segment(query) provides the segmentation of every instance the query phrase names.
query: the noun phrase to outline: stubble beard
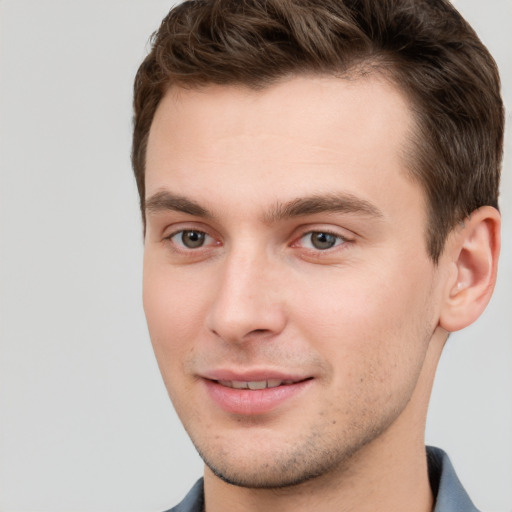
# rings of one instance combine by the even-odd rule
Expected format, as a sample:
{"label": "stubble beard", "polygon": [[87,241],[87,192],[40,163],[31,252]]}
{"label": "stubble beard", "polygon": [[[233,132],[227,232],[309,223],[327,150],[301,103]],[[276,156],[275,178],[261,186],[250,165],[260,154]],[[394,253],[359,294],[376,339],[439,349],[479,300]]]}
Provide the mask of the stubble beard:
{"label": "stubble beard", "polygon": [[[251,455],[247,451],[247,459],[242,461],[233,461],[224,449],[215,450],[205,449],[192,438],[195,447],[204,462],[211,472],[223,481],[231,485],[252,489],[262,489],[275,490],[293,488],[312,480],[335,475],[340,479],[343,474],[351,471],[353,459],[360,450],[377,438],[391,425],[398,413],[379,425],[367,425],[356,428],[355,432],[325,433],[321,434],[317,432],[310,433],[307,438],[294,445],[273,454],[273,458],[269,458],[262,462],[262,456],[251,459]],[[326,437],[331,438],[326,444]]]}

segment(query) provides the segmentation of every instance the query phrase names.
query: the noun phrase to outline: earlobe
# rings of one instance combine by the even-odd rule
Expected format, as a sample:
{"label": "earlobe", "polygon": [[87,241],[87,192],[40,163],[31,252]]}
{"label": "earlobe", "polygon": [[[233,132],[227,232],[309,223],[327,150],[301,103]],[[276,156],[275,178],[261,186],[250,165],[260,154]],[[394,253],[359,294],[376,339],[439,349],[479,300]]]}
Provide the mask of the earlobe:
{"label": "earlobe", "polygon": [[494,207],[484,206],[475,211],[465,220],[464,225],[456,230],[448,243],[447,252],[445,256],[449,258],[449,264],[453,270],[448,281],[439,323],[441,327],[450,332],[459,330],[473,323],[482,314],[490,299],[495,285],[500,245],[500,214]]}

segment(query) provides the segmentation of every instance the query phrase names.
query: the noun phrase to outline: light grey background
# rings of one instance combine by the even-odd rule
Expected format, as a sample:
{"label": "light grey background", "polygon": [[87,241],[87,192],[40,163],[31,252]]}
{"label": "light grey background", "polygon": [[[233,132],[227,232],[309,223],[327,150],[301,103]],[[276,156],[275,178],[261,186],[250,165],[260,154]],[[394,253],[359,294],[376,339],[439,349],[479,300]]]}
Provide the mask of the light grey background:
{"label": "light grey background", "polygon": [[[157,0],[0,0],[0,223],[1,230],[0,311],[0,510],[4,512],[125,511],[160,511],[178,502],[202,471],[201,464],[170,406],[151,350],[141,306],[141,271],[142,243],[135,185],[130,170],[131,90],[134,73],[146,51],[148,38],[173,2]],[[496,57],[502,71],[509,126],[502,198],[504,225],[500,281],[490,307],[476,325],[451,337],[440,366],[428,423],[427,442],[446,448],[475,503],[489,512],[512,512],[512,143],[510,131],[512,96],[512,0],[460,0],[456,2]]]}

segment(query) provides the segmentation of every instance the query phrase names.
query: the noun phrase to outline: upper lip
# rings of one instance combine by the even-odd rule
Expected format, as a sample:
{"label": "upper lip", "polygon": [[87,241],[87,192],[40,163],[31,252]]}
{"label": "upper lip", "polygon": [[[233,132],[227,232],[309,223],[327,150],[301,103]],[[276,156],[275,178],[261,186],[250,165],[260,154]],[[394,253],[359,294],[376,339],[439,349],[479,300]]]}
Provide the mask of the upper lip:
{"label": "upper lip", "polygon": [[200,374],[200,377],[208,380],[219,381],[258,382],[272,380],[299,382],[312,377],[309,375],[302,375],[280,371],[272,370],[252,370],[240,371],[225,369],[220,369],[216,370],[211,370]]}

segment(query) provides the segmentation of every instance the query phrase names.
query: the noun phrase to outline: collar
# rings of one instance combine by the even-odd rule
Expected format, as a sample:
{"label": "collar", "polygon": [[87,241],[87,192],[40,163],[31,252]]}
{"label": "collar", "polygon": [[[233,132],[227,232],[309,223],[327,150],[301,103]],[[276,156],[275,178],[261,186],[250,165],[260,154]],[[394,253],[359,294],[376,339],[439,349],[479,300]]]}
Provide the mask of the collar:
{"label": "collar", "polygon": [[469,497],[458,478],[451,462],[448,456],[443,450],[433,447],[427,447],[427,455],[430,483],[433,492],[436,497],[434,512],[479,512]]}

